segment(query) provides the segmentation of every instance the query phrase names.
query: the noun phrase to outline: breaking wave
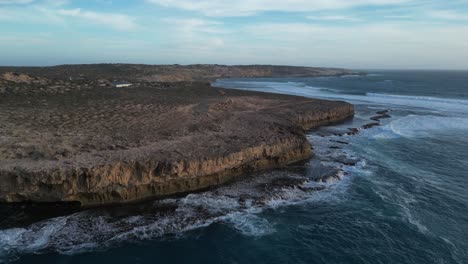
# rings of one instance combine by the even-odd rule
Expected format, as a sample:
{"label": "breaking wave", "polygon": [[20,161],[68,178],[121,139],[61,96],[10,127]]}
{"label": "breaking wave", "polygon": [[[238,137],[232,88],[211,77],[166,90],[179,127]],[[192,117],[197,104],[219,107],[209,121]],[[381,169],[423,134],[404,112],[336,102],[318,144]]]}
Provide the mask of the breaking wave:
{"label": "breaking wave", "polygon": [[183,198],[158,200],[152,203],[143,211],[133,212],[123,216],[101,209],[90,210],[42,221],[23,228],[16,228],[0,230],[0,262],[10,260],[16,256],[23,254],[38,254],[52,251],[67,255],[71,255],[118,246],[121,243],[130,243],[144,240],[159,239],[182,236],[188,231],[218,223],[226,224],[241,234],[247,236],[259,237],[275,233],[275,226],[260,214],[265,210],[318,200],[327,199],[320,192],[333,192],[334,183],[309,183],[307,178],[293,172],[277,171],[263,174],[251,179],[239,182],[207,192],[187,195]]}
{"label": "breaking wave", "polygon": [[369,97],[371,102],[385,103],[398,105],[411,106],[431,109],[442,110],[454,111],[459,112],[468,113],[468,100],[464,100],[447,98],[443,98],[424,96],[415,96],[397,95],[387,94],[371,93],[367,93],[366,96]]}
{"label": "breaking wave", "polygon": [[213,84],[222,87],[269,92],[319,98],[346,100],[356,104],[365,104],[372,103],[384,105],[406,106],[443,111],[449,111],[461,113],[468,113],[468,100],[455,99],[449,98],[442,98],[426,96],[396,95],[391,94],[375,93],[368,92],[362,95],[354,94],[346,94],[344,90],[309,86],[302,82],[284,82],[262,81],[223,81],[222,80]]}
{"label": "breaking wave", "polygon": [[468,118],[425,115],[408,115],[392,121],[383,127],[376,129],[377,133],[372,136],[375,138],[391,138],[398,137],[415,138],[426,137],[441,134],[450,134],[454,135],[460,133],[467,133],[468,129]]}
{"label": "breaking wave", "polygon": [[[190,194],[184,197],[154,201],[136,208],[128,206],[115,208],[87,210],[70,215],[54,218],[33,224],[27,227],[0,230],[0,263],[23,254],[33,254],[49,252],[71,255],[114,247],[122,243],[129,243],[168,237],[182,237],[189,231],[216,223],[220,223],[228,226],[245,236],[258,237],[270,235],[276,232],[275,225],[262,214],[265,210],[320,201],[328,203],[340,200],[340,194],[346,192],[349,176],[340,181],[336,180],[347,174],[352,174],[354,170],[365,166],[365,161],[353,168],[329,159],[335,157],[327,152],[334,143],[328,138],[310,134],[308,139],[314,142],[317,157],[304,165],[299,165],[283,170],[268,172],[202,193]],[[325,175],[330,175],[330,171],[344,172],[341,176],[325,181],[316,181]],[[335,156],[352,156],[344,150],[335,151]]]}

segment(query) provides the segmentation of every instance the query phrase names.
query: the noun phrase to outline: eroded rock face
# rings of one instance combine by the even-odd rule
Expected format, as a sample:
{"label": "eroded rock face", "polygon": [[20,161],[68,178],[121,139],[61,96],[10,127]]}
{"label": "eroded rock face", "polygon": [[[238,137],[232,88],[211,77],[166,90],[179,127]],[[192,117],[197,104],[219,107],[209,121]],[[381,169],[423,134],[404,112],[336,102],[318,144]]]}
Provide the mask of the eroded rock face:
{"label": "eroded rock face", "polygon": [[33,202],[78,201],[84,206],[89,206],[132,201],[194,191],[218,185],[254,171],[281,167],[290,163],[310,158],[312,154],[311,147],[304,134],[304,130],[340,121],[352,116],[354,112],[352,105],[342,102],[318,100],[289,96],[212,88],[206,84],[178,83],[161,89],[161,85],[119,89],[92,88],[59,94],[26,94],[22,96],[6,93],[0,99],[0,165],[0,202]]}
{"label": "eroded rock face", "polygon": [[260,146],[246,149],[221,157],[209,159],[201,158],[190,160],[124,160],[113,163],[78,168],[68,167],[53,168],[39,171],[24,171],[16,169],[9,172],[2,172],[2,184],[0,188],[3,200],[10,202],[31,200],[36,201],[78,201],[85,205],[92,205],[135,200],[154,197],[194,191],[221,184],[248,172],[280,167],[292,162],[309,158],[311,154],[310,147],[304,142],[297,140],[270,146]]}

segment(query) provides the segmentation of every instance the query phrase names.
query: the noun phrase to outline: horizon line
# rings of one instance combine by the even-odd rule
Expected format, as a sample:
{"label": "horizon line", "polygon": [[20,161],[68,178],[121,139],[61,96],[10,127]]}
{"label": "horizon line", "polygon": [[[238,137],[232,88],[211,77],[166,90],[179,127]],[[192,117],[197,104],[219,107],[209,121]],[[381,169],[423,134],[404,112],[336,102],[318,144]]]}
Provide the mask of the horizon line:
{"label": "horizon line", "polygon": [[209,63],[190,63],[186,64],[176,63],[162,63],[160,64],[144,63],[108,62],[99,62],[95,63],[69,63],[46,65],[48,64],[40,65],[4,65],[0,64],[0,67],[30,68],[41,67],[54,67],[67,66],[90,65],[135,65],[158,66],[182,66],[205,65],[232,66],[276,66],[299,67],[321,68],[334,69],[342,69],[360,71],[468,71],[468,67],[466,68],[395,68],[391,67],[387,68],[383,67],[383,68],[378,67],[374,68],[356,68],[352,67],[330,66],[319,66],[299,65],[277,64],[260,64],[262,63],[254,64],[231,64]]}

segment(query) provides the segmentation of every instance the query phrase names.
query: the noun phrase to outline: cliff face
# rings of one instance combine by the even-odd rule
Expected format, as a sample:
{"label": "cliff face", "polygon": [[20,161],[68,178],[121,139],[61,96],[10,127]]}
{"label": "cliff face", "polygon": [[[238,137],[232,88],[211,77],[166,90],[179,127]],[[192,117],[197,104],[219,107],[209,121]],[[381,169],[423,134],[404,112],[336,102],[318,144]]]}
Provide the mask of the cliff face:
{"label": "cliff face", "polygon": [[115,90],[99,88],[67,93],[19,96],[7,93],[0,99],[0,123],[5,124],[0,131],[0,202],[32,202],[78,201],[84,206],[88,206],[132,201],[194,191],[218,185],[255,171],[281,167],[287,164],[310,158],[313,153],[303,130],[340,121],[353,116],[353,106],[346,103],[302,98],[298,97],[219,89],[200,84],[178,84],[164,89],[160,87],[135,87]]}
{"label": "cliff face", "polygon": [[292,162],[306,159],[311,156],[310,146],[304,141],[290,139],[292,140],[270,146],[261,146],[249,148],[219,158],[206,158],[167,160],[147,160],[117,161],[107,164],[76,168],[56,168],[48,170],[34,171],[19,171],[1,172],[2,184],[0,188],[3,200],[8,202],[27,201],[79,201],[83,205],[94,205],[128,201],[194,191],[224,183],[234,178],[250,172],[280,167]]}

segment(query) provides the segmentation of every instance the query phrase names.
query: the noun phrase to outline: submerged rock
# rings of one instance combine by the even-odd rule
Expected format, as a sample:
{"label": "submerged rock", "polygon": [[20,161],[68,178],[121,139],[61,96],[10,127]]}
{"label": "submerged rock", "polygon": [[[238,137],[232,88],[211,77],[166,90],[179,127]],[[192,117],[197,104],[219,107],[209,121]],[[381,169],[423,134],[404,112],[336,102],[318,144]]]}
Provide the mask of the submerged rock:
{"label": "submerged rock", "polygon": [[368,129],[373,127],[378,126],[381,124],[379,123],[370,123],[366,124],[360,127],[363,129]]}
{"label": "submerged rock", "polygon": [[334,169],[324,174],[319,178],[315,180],[316,182],[329,183],[335,182],[340,180],[343,179],[343,178],[345,174],[343,170],[339,169]]}
{"label": "submerged rock", "polygon": [[389,113],[391,111],[387,109],[388,110],[385,110],[377,111],[376,114],[381,115],[385,115]]}
{"label": "submerged rock", "polygon": [[380,115],[372,117],[369,119],[376,121],[380,121],[382,119],[391,118],[391,116],[387,114],[382,114],[384,115]]}
{"label": "submerged rock", "polygon": [[330,140],[331,142],[340,143],[338,144],[348,145],[349,143],[349,142],[337,140]]}
{"label": "submerged rock", "polygon": [[348,128],[349,132],[348,132],[343,135],[357,135],[360,131],[360,129],[358,128]]}
{"label": "submerged rock", "polygon": [[358,160],[353,159],[349,158],[344,155],[337,157],[333,159],[336,162],[349,166],[355,166],[358,162]]}

